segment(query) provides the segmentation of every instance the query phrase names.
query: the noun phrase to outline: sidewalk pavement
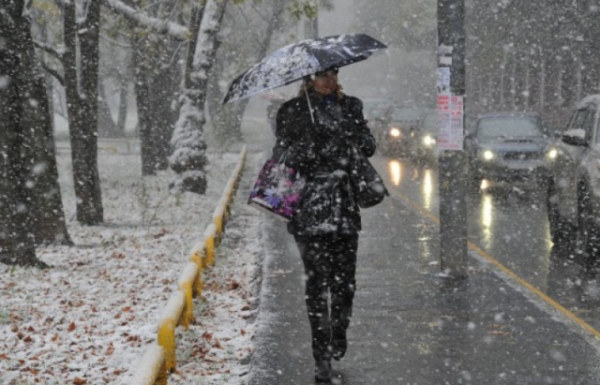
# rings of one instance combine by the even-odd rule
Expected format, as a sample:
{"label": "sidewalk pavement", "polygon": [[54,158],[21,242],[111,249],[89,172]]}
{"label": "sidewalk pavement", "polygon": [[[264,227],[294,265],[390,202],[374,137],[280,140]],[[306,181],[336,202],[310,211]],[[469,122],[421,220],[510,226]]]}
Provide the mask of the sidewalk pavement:
{"label": "sidewalk pavement", "polygon": [[[468,384],[486,385],[493,384],[528,385],[547,384],[600,385],[600,352],[598,340],[556,309],[470,252],[468,279],[456,284],[439,277],[439,231],[437,226],[398,197],[393,196],[377,207],[363,211],[363,229],[359,243],[356,292],[353,317],[348,333],[349,348],[341,362],[333,361],[333,368],[342,374],[343,384],[409,384],[413,385]],[[303,295],[302,264],[293,240],[280,222],[266,217],[263,229],[267,255],[264,266],[258,331],[257,332],[249,385],[307,385],[313,383],[313,362],[310,347],[310,332]]]}

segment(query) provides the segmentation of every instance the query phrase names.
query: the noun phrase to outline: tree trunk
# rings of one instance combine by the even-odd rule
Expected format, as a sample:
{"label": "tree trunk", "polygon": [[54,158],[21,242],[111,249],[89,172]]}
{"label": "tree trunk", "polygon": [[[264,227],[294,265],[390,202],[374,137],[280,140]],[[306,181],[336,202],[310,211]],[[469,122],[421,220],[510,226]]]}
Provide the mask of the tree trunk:
{"label": "tree trunk", "polygon": [[[75,3],[66,3],[64,7],[64,33],[65,47],[64,60],[65,86],[67,98],[69,126],[72,155],[74,187],[77,203],[77,220],[84,225],[95,225],[103,222],[103,212],[97,159],[98,155],[97,140],[98,112],[98,65],[99,41],[100,2],[93,1],[88,4],[87,19],[83,28],[77,28]],[[79,92],[76,53],[78,36],[80,45],[81,59],[81,95]],[[86,32],[78,35],[78,30]]]}
{"label": "tree trunk", "polygon": [[180,89],[181,81],[181,68],[174,65],[163,68],[159,75],[152,80],[151,85],[151,119],[152,125],[151,129],[152,147],[152,151],[155,157],[153,163],[155,170],[164,170],[168,169],[168,158],[171,152],[170,139],[173,133],[175,123],[178,117],[178,111],[172,107],[172,102],[177,101]]}
{"label": "tree trunk", "polygon": [[140,139],[140,143],[142,171],[142,176],[155,175],[155,168],[153,162],[155,155],[153,151],[151,132],[151,113],[149,77],[148,76],[149,69],[145,64],[144,54],[142,51],[142,43],[136,41],[134,44],[133,55],[135,80],[134,85],[136,96],[138,119],[138,130]]}
{"label": "tree trunk", "polygon": [[[142,167],[142,175],[154,175],[157,170],[164,170],[168,168],[168,158],[171,152],[169,141],[172,135],[175,122],[178,117],[178,111],[172,107],[177,99],[181,83],[182,67],[177,59],[181,56],[179,49],[180,43],[167,36],[157,36],[151,41],[146,37],[137,39],[135,44],[134,62],[136,81],[136,90],[138,101],[138,119],[140,131],[140,136]],[[163,3],[156,11],[157,17],[163,17],[171,12],[172,4]]]}
{"label": "tree trunk", "polygon": [[0,19],[0,38],[4,43],[0,48],[0,79],[4,79],[5,83],[0,89],[0,137],[0,262],[18,265],[48,267],[35,256],[35,235],[31,230],[35,226],[34,209],[34,191],[38,185],[35,174],[46,175],[51,167],[44,163],[38,163],[31,157],[36,146],[36,140],[44,140],[42,127],[49,127],[48,101],[44,84],[40,75],[35,73],[34,49],[30,29],[30,22],[24,14],[24,1],[14,1],[6,5]]}
{"label": "tree trunk", "polygon": [[174,151],[169,160],[170,167],[179,175],[172,185],[180,190],[203,194],[206,190],[206,177],[204,169],[208,162],[205,155],[206,145],[203,136],[203,127],[206,121],[204,110],[207,92],[208,74],[212,67],[217,47],[217,35],[219,31],[227,2],[226,0],[209,0],[206,5],[194,54],[193,71],[190,75],[189,81],[190,87],[183,90],[182,102],[178,121],[171,141]]}

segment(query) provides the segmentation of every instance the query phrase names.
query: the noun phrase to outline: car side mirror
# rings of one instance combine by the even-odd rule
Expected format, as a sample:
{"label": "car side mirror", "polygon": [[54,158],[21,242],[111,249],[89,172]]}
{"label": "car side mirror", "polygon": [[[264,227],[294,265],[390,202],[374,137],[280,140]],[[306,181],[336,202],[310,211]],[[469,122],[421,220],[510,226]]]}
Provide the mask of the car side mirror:
{"label": "car side mirror", "polygon": [[579,130],[575,129],[576,130],[568,130],[562,135],[561,139],[564,143],[575,146],[586,147],[588,146],[588,142],[585,137],[583,130]]}

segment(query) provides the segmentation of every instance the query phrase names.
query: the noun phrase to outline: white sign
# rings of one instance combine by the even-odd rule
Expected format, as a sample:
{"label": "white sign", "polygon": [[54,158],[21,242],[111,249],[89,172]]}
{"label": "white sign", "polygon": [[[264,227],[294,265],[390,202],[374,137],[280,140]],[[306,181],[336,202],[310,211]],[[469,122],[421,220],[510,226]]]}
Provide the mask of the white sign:
{"label": "white sign", "polygon": [[444,150],[463,150],[463,144],[464,107],[464,97],[447,94],[439,94],[437,106],[439,122],[439,131],[437,144],[439,149]]}

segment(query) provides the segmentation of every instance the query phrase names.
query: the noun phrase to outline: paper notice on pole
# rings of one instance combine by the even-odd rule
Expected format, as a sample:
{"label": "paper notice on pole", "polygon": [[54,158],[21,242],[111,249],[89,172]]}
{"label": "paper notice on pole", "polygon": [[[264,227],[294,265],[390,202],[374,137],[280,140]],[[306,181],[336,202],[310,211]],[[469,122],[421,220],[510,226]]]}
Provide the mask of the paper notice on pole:
{"label": "paper notice on pole", "polygon": [[445,149],[444,145],[448,142],[449,133],[451,130],[450,102],[451,94],[438,94],[437,101],[437,107],[438,121],[439,127],[437,144],[439,149]]}
{"label": "paper notice on pole", "polygon": [[440,150],[463,150],[463,131],[464,109],[464,97],[460,96],[452,95],[450,86],[451,80],[451,73],[449,67],[441,67],[437,69],[437,89],[438,93],[437,100],[437,107],[439,126],[437,145]]}
{"label": "paper notice on pole", "polygon": [[437,69],[437,88],[438,94],[450,94],[450,68],[448,67],[442,67]]}
{"label": "paper notice on pole", "polygon": [[464,108],[464,97],[460,96],[445,94],[439,94],[438,99],[437,108],[439,121],[438,148],[442,150],[463,150],[463,145]]}

